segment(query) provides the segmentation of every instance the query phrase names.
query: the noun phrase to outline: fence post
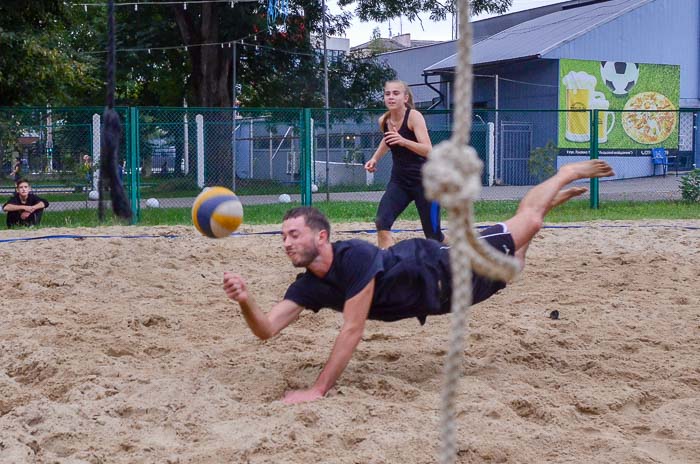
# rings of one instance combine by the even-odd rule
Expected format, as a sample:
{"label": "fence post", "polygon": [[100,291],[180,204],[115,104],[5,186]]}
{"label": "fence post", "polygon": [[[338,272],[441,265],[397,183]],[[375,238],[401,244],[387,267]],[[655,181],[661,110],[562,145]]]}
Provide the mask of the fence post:
{"label": "fence post", "polygon": [[92,157],[94,169],[92,177],[92,184],[91,189],[98,192],[98,185],[100,173],[99,169],[100,165],[101,143],[101,115],[95,113],[92,117]]}
{"label": "fence post", "polygon": [[141,176],[140,167],[140,152],[139,129],[139,120],[138,107],[130,107],[127,113],[129,132],[129,138],[127,142],[128,154],[130,170],[129,182],[130,192],[130,199],[132,211],[132,216],[131,223],[136,225],[140,220],[140,180]]}
{"label": "fence post", "polygon": [[200,113],[195,116],[196,128],[196,142],[197,164],[197,184],[199,189],[203,189],[205,185],[205,174],[204,151],[204,126],[203,115]]}
{"label": "fence post", "polygon": [[302,129],[301,138],[300,171],[301,202],[304,206],[312,206],[311,177],[312,170],[311,167],[311,108],[304,108],[301,114],[301,125]]}
{"label": "fence post", "polygon": [[[599,110],[595,109],[590,112],[590,159],[598,159],[599,155],[598,150],[598,126]],[[599,178],[590,178],[590,209],[599,209]]]}

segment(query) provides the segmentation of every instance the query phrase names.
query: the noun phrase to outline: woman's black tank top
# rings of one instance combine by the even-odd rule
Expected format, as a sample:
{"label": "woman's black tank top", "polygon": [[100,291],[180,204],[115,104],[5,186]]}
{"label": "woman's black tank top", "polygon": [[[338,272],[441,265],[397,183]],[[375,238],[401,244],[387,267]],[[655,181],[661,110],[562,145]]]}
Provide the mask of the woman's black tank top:
{"label": "woman's black tank top", "polygon": [[[392,157],[393,165],[390,179],[406,186],[413,186],[417,183],[421,183],[421,171],[422,165],[428,160],[424,157],[419,155],[405,147],[397,145],[388,145],[392,153]],[[406,139],[417,142],[417,139],[414,132],[408,128],[408,120],[411,109],[407,108],[402,124],[398,131],[399,134]],[[384,132],[388,132],[388,126],[389,114],[384,121]]]}

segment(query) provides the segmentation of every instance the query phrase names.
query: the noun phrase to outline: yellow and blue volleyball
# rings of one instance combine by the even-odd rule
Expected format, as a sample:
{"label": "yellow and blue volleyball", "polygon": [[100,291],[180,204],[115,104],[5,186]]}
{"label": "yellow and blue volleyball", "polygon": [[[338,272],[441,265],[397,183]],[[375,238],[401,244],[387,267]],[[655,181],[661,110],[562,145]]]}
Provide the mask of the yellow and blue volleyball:
{"label": "yellow and blue volleyball", "polygon": [[199,232],[208,237],[215,238],[222,238],[228,236],[238,228],[243,220],[243,208],[240,201],[234,192],[224,187],[211,187],[201,192],[196,198],[192,207],[192,219],[195,227]]}

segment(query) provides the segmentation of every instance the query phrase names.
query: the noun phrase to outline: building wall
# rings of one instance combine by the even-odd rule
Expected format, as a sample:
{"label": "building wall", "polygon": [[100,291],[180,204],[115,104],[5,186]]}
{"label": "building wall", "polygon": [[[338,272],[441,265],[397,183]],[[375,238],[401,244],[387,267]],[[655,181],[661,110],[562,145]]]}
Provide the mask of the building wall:
{"label": "building wall", "polygon": [[[345,53],[349,52],[350,48],[350,40],[346,38],[334,37],[326,37],[326,46],[327,50],[339,51]],[[318,50],[323,51],[323,37],[314,35],[310,38],[315,49]]]}
{"label": "building wall", "polygon": [[569,58],[587,60],[602,60],[681,65],[680,94],[682,107],[700,107],[700,2],[696,0],[655,0],[623,15],[543,55],[543,58]]}
{"label": "building wall", "polygon": [[[379,60],[383,62],[397,72],[397,78],[407,82],[411,86],[414,96],[414,101],[421,106],[420,104],[426,102],[431,102],[439,95],[433,90],[424,84],[423,70],[434,63],[451,55],[456,52],[456,41],[451,41],[433,45],[413,48],[399,51],[385,53],[379,55]],[[439,82],[439,78],[431,77],[430,82]],[[439,87],[439,83],[434,86]]]}
{"label": "building wall", "polygon": [[[497,123],[497,155],[502,165],[497,167],[499,177],[508,184],[532,182],[520,174],[510,176],[507,166],[515,166],[513,173],[527,172],[526,159],[532,149],[543,146],[550,140],[556,141],[558,122],[555,113],[519,111],[517,110],[556,110],[558,106],[558,62],[559,58],[590,60],[632,61],[642,63],[675,64],[681,67],[681,107],[700,108],[700,0],[654,0],[588,32],[542,55],[542,59],[476,67],[473,73],[490,76],[499,75],[499,114],[487,110],[496,107],[494,77],[476,77],[474,85],[474,104],[478,118]],[[617,178],[637,177],[651,174],[650,158],[643,156],[636,158],[629,157],[609,160],[616,165]],[[696,119],[692,158],[700,165],[700,128]],[[449,107],[453,107],[453,91],[451,81],[444,92],[448,97]],[[445,80],[452,81],[454,74],[450,72],[440,75]],[[571,157],[560,157],[557,164],[572,161]]]}
{"label": "building wall", "polygon": [[[558,60],[532,60],[531,61],[504,63],[496,66],[478,67],[474,69],[475,78],[474,95],[474,103],[485,104],[486,108],[513,109],[556,109],[558,105]],[[495,99],[495,75],[498,76],[499,101],[497,106]]]}
{"label": "building wall", "polygon": [[[495,77],[479,77],[475,79],[474,96],[474,104],[478,114],[487,122],[510,123],[532,128],[531,147],[541,147],[551,140],[556,140],[557,128],[557,112],[541,110],[556,110],[558,106],[558,89],[556,85],[558,77],[558,62],[554,60],[534,60],[525,62],[508,63],[497,66],[474,69],[475,74],[493,76],[498,75],[498,106],[495,100]],[[495,113],[488,110],[499,108],[499,121],[495,121]],[[486,112],[482,111],[477,107],[486,107]]]}
{"label": "building wall", "polygon": [[[529,60],[474,68],[475,77],[473,91],[474,119],[474,127],[483,126],[490,123],[496,128],[495,151],[496,155],[495,176],[502,182],[513,185],[526,185],[535,183],[539,180],[530,175],[527,166],[531,151],[536,148],[545,146],[550,141],[555,143],[557,138],[558,76],[558,60]],[[442,79],[450,82],[443,86],[443,93],[449,103],[449,108],[454,108],[454,73],[441,74]],[[496,104],[496,74],[498,78],[498,104]]]}
{"label": "building wall", "polygon": [[[700,108],[700,2],[696,0],[655,0],[595,29],[590,33],[571,41],[544,55],[548,58],[570,58],[594,60],[607,60],[680,65],[681,72],[680,85],[680,107],[685,108]],[[700,135],[700,131],[696,123],[694,152],[695,164],[700,163],[700,144],[696,143]]]}

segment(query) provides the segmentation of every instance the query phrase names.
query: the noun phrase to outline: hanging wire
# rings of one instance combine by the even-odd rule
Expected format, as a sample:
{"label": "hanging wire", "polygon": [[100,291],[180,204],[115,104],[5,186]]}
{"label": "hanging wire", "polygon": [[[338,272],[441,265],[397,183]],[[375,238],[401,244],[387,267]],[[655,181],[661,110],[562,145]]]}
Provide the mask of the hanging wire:
{"label": "hanging wire", "polygon": [[[149,1],[127,2],[115,2],[114,7],[131,6],[136,7],[146,5],[176,5],[183,4],[186,10],[186,4],[199,4],[222,3],[229,3],[233,7],[235,3],[244,2],[254,2],[258,0],[185,0],[187,1],[179,0],[174,0],[170,1]],[[88,3],[66,3],[70,6],[82,6],[86,12],[88,7],[101,7],[108,6],[108,3],[100,2],[92,2]]]}

